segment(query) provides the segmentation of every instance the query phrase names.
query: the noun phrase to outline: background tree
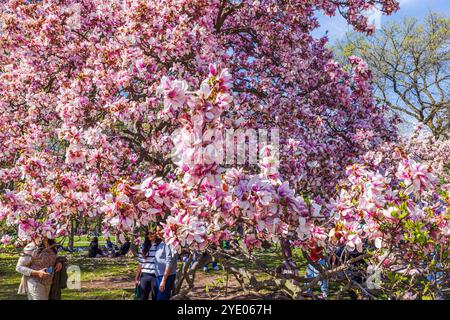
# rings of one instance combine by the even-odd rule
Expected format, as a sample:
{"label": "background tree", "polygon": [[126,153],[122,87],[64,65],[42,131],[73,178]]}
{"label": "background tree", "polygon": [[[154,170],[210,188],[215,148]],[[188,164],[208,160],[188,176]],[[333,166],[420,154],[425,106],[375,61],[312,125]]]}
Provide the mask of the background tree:
{"label": "background tree", "polygon": [[403,116],[404,119],[413,119],[426,125],[436,137],[448,137],[450,130],[449,123],[450,102],[449,98],[450,84],[449,64],[450,58],[450,19],[437,13],[429,13],[422,23],[414,18],[406,19],[401,23],[391,23],[384,26],[371,37],[367,37],[354,33],[349,33],[344,40],[337,42],[336,49],[341,59],[353,55],[361,56],[368,64],[372,71],[376,90],[375,94],[378,101],[389,106],[391,110]]}

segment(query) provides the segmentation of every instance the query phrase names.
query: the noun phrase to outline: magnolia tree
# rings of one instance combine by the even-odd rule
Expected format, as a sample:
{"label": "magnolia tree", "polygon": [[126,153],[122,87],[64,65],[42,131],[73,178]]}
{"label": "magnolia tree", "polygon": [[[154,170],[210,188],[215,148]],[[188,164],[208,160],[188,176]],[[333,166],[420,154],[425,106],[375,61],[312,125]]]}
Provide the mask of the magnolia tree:
{"label": "magnolia tree", "polygon": [[[374,6],[388,15],[399,8],[394,0],[338,1],[110,1],[49,1],[2,1],[0,41],[0,149],[0,224],[3,242],[29,241],[38,236],[56,237],[68,235],[73,221],[101,222],[104,233],[134,233],[145,229],[153,220],[162,222],[165,239],[176,251],[187,250],[190,258],[179,274],[178,290],[185,279],[192,287],[194,274],[188,273],[193,251],[203,251],[222,259],[225,268],[246,287],[260,288],[271,285],[297,298],[322,279],[334,280],[372,295],[348,274],[357,262],[371,263],[388,285],[375,288],[388,296],[399,297],[397,281],[409,281],[409,288],[401,293],[413,296],[419,288],[439,292],[442,281],[426,282],[426,275],[446,269],[448,254],[448,192],[433,189],[435,180],[429,169],[403,155],[396,157],[388,147],[388,162],[372,151],[396,144],[395,119],[385,120],[384,107],[375,105],[371,95],[370,72],[362,59],[351,57],[352,73],[344,72],[325,46],[327,38],[315,39],[309,33],[319,25],[314,13],[321,11],[328,15],[341,14],[358,30],[369,34],[374,31],[363,14]],[[269,268],[257,258],[256,250],[274,243],[281,243],[285,258],[291,258],[291,248],[298,248],[320,274],[313,280],[306,280],[295,272],[288,274]],[[227,153],[234,150],[234,138],[251,148],[256,136],[246,136],[247,129],[261,137],[264,131],[272,131],[271,139],[259,144],[257,162],[248,160],[238,164],[223,159],[224,145]],[[259,282],[248,270],[234,267],[233,260],[251,262],[270,276],[268,282]],[[311,258],[311,252],[336,258],[325,268]],[[224,131],[238,131],[227,143]],[[345,256],[335,254],[335,248],[344,248]],[[295,271],[301,267],[290,259],[289,263]],[[392,268],[397,265],[407,271],[400,273]],[[223,240],[228,242],[228,250],[220,246]]]}
{"label": "magnolia tree", "polygon": [[438,177],[438,181],[437,183],[440,188],[444,190],[449,190],[450,176],[450,160],[448,155],[450,154],[450,140],[444,138],[438,139],[430,133],[423,130],[424,126],[420,123],[410,137],[401,142],[404,152],[417,161],[431,167]]}
{"label": "magnolia tree", "polygon": [[[436,297],[446,285],[448,277],[449,247],[449,210],[448,206],[449,196],[448,190],[436,190],[437,179],[431,168],[399,155],[398,168],[384,172],[375,172],[369,168],[375,164],[373,163],[351,165],[347,168],[348,184],[342,189],[337,201],[331,203],[331,207],[336,213],[333,217],[333,227],[329,231],[327,240],[335,244],[344,244],[350,252],[356,251],[365,253],[377,276],[369,277],[368,282],[376,278],[377,284],[372,283],[372,289],[379,289],[389,297],[402,298],[425,297]],[[383,281],[382,277],[387,277],[387,281]]]}

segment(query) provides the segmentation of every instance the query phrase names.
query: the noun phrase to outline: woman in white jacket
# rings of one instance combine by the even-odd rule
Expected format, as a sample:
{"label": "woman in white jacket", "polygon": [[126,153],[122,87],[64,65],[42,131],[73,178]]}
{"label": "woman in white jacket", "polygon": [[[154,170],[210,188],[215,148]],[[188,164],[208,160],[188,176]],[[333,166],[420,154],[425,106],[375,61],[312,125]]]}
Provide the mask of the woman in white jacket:
{"label": "woman in white jacket", "polygon": [[18,294],[27,294],[29,300],[48,300],[54,272],[58,272],[62,267],[62,263],[56,263],[57,251],[55,241],[44,237],[45,238],[35,240],[27,245],[20,256],[15,270],[23,275]]}

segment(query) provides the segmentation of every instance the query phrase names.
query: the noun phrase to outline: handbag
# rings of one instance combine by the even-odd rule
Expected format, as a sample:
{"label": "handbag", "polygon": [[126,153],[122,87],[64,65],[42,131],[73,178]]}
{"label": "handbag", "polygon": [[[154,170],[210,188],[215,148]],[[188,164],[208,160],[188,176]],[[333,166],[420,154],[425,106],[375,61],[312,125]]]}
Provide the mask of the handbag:
{"label": "handbag", "polygon": [[139,283],[137,285],[136,283],[134,294],[134,300],[141,300],[142,298],[142,293],[143,295],[142,289]]}

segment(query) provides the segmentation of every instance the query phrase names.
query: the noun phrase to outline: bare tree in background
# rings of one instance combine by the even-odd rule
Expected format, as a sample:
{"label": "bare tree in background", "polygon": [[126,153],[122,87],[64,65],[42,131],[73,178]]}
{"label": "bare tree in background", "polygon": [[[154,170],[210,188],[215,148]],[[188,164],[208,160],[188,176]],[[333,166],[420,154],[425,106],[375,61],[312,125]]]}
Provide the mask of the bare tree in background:
{"label": "bare tree in background", "polygon": [[449,98],[450,86],[449,62],[450,56],[450,19],[437,13],[429,13],[421,23],[415,18],[406,19],[401,23],[390,23],[378,30],[374,36],[366,37],[353,33],[347,34],[344,40],[337,42],[335,49],[339,60],[345,59],[351,55],[356,55],[366,60],[373,73],[376,98],[379,102],[387,105],[405,119],[411,117],[426,125],[437,138],[450,138],[450,102]]}

